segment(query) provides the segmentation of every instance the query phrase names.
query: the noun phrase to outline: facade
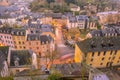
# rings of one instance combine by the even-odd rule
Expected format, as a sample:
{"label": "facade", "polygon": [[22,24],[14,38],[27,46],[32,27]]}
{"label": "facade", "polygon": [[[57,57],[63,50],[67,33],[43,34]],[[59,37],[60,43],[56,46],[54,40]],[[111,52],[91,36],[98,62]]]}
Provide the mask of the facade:
{"label": "facade", "polygon": [[5,77],[9,76],[8,64],[7,63],[6,58],[3,52],[1,50],[0,53],[0,77]]}
{"label": "facade", "polygon": [[2,47],[3,45],[6,46],[11,46],[9,47],[14,48],[15,47],[12,35],[11,34],[11,30],[13,29],[9,28],[0,28],[0,40],[1,38],[0,42]]}
{"label": "facade", "polygon": [[38,56],[38,61],[40,61],[39,65],[38,63],[39,67],[41,65],[46,65],[46,58],[47,54],[51,54],[49,53],[55,50],[55,45],[54,38],[53,40],[50,36],[37,34],[28,34],[26,44],[26,49],[34,51],[39,57]]}
{"label": "facade", "polygon": [[106,28],[102,30],[94,30],[90,32],[86,35],[86,38],[99,37],[108,37],[119,36],[119,27],[109,27],[111,28]]}
{"label": "facade", "polygon": [[89,20],[87,16],[83,15],[79,15],[75,17],[69,17],[67,21],[67,25],[68,29],[73,28],[85,29],[88,28],[89,24]]}
{"label": "facade", "polygon": [[93,38],[87,39],[83,41],[76,43],[75,50],[75,56],[74,58],[75,62],[81,62],[85,61],[86,63],[87,64],[93,67],[101,68],[106,67],[108,67],[120,65],[120,60],[119,62],[120,54],[119,55],[120,48],[119,41],[120,37],[99,37],[97,38]]}
{"label": "facade", "polygon": [[[116,23],[116,18],[117,20],[116,16],[117,17],[116,15],[118,15],[118,11],[110,11],[106,12],[103,12],[97,13],[97,15],[99,18],[99,23],[102,24],[111,23],[109,24]],[[110,19],[110,17],[111,17],[111,18]],[[114,18],[113,19],[113,17],[114,17]]]}
{"label": "facade", "polygon": [[15,49],[19,50],[23,50],[26,49],[25,45],[26,35],[26,31],[23,29],[13,29],[11,33],[12,35],[15,47]]}

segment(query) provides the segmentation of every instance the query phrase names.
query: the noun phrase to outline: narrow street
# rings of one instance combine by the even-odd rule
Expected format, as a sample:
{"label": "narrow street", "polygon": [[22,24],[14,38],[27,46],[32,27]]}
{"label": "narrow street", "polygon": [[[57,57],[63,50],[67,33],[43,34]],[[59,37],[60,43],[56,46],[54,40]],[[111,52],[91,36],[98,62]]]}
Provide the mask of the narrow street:
{"label": "narrow street", "polygon": [[74,49],[70,47],[65,45],[64,42],[64,41],[61,28],[56,28],[56,33],[55,31],[56,35],[56,38],[57,50],[60,58],[65,57],[63,58],[68,57],[73,57],[74,55]]}

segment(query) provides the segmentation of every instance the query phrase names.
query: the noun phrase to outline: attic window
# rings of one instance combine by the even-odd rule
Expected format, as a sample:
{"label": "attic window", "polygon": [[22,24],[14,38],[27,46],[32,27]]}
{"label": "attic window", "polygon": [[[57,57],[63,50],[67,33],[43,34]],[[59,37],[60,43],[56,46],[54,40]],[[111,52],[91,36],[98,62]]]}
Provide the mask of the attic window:
{"label": "attic window", "polygon": [[107,46],[103,43],[101,44],[102,48],[106,47]]}
{"label": "attic window", "polygon": [[96,45],[92,44],[91,43],[91,48],[96,48]]}
{"label": "attic window", "polygon": [[110,47],[113,47],[113,43],[108,43],[109,48]]}

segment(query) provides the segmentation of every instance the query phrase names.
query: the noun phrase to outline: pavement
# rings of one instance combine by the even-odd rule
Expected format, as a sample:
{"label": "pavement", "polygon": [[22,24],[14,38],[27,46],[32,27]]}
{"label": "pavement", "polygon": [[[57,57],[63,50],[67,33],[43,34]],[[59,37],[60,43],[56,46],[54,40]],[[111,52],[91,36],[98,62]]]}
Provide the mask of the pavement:
{"label": "pavement", "polygon": [[55,31],[56,37],[57,50],[60,58],[65,56],[68,55],[72,55],[70,56],[68,57],[75,57],[73,56],[74,54],[74,49],[70,47],[65,45],[64,42],[66,41],[64,41],[61,28],[56,28],[56,33]]}

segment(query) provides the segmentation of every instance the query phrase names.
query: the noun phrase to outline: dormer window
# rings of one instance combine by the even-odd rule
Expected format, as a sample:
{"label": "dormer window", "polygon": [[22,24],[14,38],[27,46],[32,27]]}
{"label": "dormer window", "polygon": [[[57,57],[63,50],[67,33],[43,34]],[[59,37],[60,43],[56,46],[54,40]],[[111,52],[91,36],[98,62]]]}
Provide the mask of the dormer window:
{"label": "dormer window", "polygon": [[19,32],[17,32],[17,35],[19,35]]}
{"label": "dormer window", "polygon": [[109,35],[107,34],[106,32],[105,36]]}
{"label": "dormer window", "polygon": [[44,44],[44,42],[41,43]]}
{"label": "dormer window", "polygon": [[109,41],[108,45],[109,47],[113,47],[113,43],[110,43]]}
{"label": "dormer window", "polygon": [[92,44],[91,43],[91,48],[96,48],[96,45]]}
{"label": "dormer window", "polygon": [[23,32],[21,32],[21,35],[23,35]]}

